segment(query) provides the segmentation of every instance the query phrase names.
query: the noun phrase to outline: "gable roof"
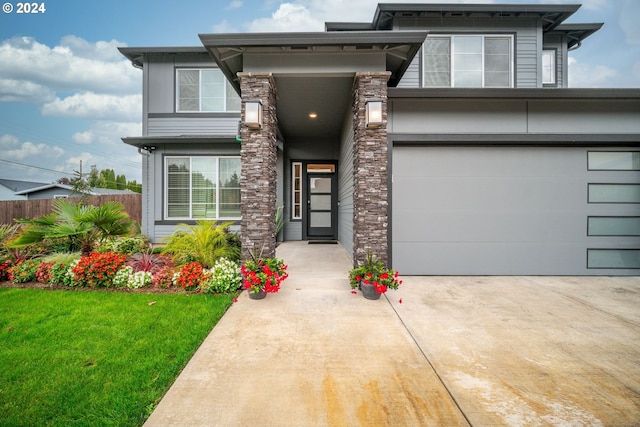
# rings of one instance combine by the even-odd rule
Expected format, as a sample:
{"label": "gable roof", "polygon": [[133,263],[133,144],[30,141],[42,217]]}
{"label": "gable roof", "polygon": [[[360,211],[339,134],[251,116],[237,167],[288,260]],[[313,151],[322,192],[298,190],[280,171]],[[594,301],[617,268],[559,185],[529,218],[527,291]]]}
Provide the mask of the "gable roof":
{"label": "gable roof", "polygon": [[[16,192],[16,195],[26,195],[54,188],[63,189],[73,193],[73,187],[69,185],[63,184],[53,183],[51,184],[41,184],[37,187],[30,188],[20,191]],[[130,190],[109,189],[101,188],[92,188],[85,194],[92,195],[97,195],[120,194],[131,194],[134,193]]]}
{"label": "gable roof", "polygon": [[4,179],[0,178],[0,185],[6,187],[14,192],[17,192],[43,186],[48,184],[45,183],[28,181],[8,179]]}

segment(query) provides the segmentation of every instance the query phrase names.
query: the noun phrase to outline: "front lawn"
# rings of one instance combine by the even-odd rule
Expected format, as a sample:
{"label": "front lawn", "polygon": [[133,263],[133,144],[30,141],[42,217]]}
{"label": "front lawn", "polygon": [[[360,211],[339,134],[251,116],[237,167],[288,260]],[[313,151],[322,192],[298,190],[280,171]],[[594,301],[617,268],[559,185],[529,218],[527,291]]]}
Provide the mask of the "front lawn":
{"label": "front lawn", "polygon": [[143,423],[209,332],[232,303],[234,295],[188,294],[155,294],[88,291],[55,291],[32,289],[0,289],[0,426],[38,426],[101,425],[135,426]]}

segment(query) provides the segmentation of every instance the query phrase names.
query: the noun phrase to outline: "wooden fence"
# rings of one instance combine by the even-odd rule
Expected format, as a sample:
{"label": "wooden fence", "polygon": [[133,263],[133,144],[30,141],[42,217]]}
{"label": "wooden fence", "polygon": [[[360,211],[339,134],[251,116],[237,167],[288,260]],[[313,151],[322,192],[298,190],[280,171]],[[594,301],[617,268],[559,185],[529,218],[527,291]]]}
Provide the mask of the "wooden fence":
{"label": "wooden fence", "polygon": [[[15,219],[25,218],[30,219],[42,216],[52,212],[52,205],[53,199],[36,199],[32,200],[22,200],[0,201],[0,224],[13,224]],[[87,204],[100,205],[108,201],[113,201],[121,203],[131,218],[141,224],[141,202],[142,204],[141,194],[123,194],[119,195],[110,195],[92,196],[87,198]]]}

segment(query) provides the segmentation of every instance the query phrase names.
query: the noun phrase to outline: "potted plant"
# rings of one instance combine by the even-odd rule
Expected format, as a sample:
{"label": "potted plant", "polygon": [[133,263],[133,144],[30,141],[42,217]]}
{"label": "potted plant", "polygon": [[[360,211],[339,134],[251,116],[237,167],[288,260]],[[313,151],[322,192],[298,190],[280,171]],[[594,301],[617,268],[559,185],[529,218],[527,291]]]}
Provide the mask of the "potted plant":
{"label": "potted plant", "polygon": [[255,258],[246,261],[241,267],[242,281],[243,289],[248,290],[250,299],[261,299],[265,297],[267,293],[274,293],[279,291],[281,283],[288,277],[287,266],[284,261],[277,258]]}
{"label": "potted plant", "polygon": [[361,290],[365,298],[370,299],[379,299],[381,294],[386,292],[389,288],[396,289],[403,283],[399,278],[399,273],[395,270],[386,268],[383,262],[378,260],[372,252],[368,250],[366,260],[362,265],[355,267],[349,271],[349,280],[352,288],[352,292],[355,293],[355,287]]}

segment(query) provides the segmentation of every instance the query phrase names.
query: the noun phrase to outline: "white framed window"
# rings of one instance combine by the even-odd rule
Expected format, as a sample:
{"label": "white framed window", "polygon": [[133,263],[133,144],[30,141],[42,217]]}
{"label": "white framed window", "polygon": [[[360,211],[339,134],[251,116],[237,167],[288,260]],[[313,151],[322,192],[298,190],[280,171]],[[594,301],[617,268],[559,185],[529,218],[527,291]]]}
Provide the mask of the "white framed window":
{"label": "white framed window", "polygon": [[212,68],[202,69],[176,68],[176,112],[224,112],[228,111],[239,112],[241,108],[240,98],[220,70]]}
{"label": "white framed window", "polygon": [[542,83],[545,85],[556,85],[556,49],[546,49],[542,51]]}
{"label": "white framed window", "polygon": [[302,219],[302,162],[292,162],[292,176],[291,174],[292,184],[291,219]]}
{"label": "white framed window", "polygon": [[240,157],[186,156],[167,156],[165,160],[165,219],[239,219],[241,215],[240,210]]}
{"label": "white framed window", "polygon": [[439,35],[427,37],[423,45],[423,87],[464,87],[475,88],[498,87],[513,87],[513,35]]}

